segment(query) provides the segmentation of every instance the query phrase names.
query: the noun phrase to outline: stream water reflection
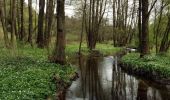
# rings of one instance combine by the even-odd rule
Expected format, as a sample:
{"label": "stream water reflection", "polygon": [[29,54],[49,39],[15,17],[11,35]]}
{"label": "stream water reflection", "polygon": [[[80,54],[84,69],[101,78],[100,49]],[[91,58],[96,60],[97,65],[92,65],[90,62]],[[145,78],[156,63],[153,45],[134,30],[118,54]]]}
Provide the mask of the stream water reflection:
{"label": "stream water reflection", "polygon": [[79,67],[79,74],[80,78],[73,82],[71,86],[67,91],[66,96],[66,100],[170,100],[170,86],[165,86],[153,83],[149,81],[143,80],[127,74],[128,73],[123,72],[119,66],[117,64],[117,57],[114,57],[111,56],[102,58],[98,57],[87,57],[89,58],[80,57],[77,63]]}

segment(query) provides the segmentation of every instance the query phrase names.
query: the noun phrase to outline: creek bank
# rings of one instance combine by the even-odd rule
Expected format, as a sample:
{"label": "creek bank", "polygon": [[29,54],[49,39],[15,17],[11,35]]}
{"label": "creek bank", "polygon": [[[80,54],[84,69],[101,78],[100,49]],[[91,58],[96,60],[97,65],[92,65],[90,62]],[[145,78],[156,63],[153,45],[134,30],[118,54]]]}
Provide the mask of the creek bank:
{"label": "creek bank", "polygon": [[[59,100],[65,100],[65,96],[67,89],[71,86],[72,82],[76,80],[78,77],[79,79],[79,77],[78,73],[74,72],[76,73],[72,75],[68,83],[65,82],[57,76],[55,74],[53,77],[53,82],[55,82],[56,86],[56,91],[57,89],[56,95],[56,99]],[[46,98],[50,100],[52,98],[50,97]],[[53,98],[55,98],[54,96]]]}
{"label": "creek bank", "polygon": [[120,59],[119,64],[122,69],[128,73],[132,75],[136,75],[143,78],[153,81],[155,81],[155,82],[167,85],[170,85],[170,65],[169,67],[170,63],[168,61],[169,58],[167,57],[162,57],[158,56],[160,57],[155,56],[151,56],[144,58],[140,58],[138,53],[131,53],[129,54],[128,54],[124,56]]}

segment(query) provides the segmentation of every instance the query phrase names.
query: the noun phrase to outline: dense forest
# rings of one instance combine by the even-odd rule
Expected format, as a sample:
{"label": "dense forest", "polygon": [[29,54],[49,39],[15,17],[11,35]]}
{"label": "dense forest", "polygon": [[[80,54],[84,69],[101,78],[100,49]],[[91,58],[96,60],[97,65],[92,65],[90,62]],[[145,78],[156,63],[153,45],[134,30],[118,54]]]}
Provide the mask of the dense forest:
{"label": "dense forest", "polygon": [[[92,100],[170,100],[170,85],[170,4],[170,0],[0,0],[0,83],[0,99],[5,100],[39,99],[56,100],[81,100],[83,99]],[[136,86],[136,91],[134,86]]]}

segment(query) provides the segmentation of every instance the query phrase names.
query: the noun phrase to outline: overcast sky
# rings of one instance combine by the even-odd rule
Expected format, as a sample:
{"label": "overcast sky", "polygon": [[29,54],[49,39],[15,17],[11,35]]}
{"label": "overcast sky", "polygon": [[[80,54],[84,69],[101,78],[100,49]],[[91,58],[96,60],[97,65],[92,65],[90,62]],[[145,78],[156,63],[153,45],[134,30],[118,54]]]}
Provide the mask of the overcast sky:
{"label": "overcast sky", "polygon": [[[65,3],[65,12],[66,16],[73,17],[71,16],[75,16],[76,8],[75,7],[79,4],[77,4],[74,2],[71,3],[70,1],[72,0],[66,0]],[[106,11],[105,16],[104,14],[104,18],[108,18],[110,25],[112,22],[113,17],[111,16],[113,16],[112,9],[111,5],[110,4],[107,8],[108,8]],[[37,4],[38,4],[36,7],[36,0],[33,0],[33,5],[32,3],[33,8],[37,11],[38,14],[39,9],[39,5],[38,7],[39,3],[39,0],[37,0]],[[129,12],[131,8],[132,6],[133,8],[133,0],[129,0]],[[25,3],[28,4],[28,0],[25,0]],[[154,18],[152,17],[153,15],[153,13],[152,13],[150,18]]]}
{"label": "overcast sky", "polygon": [[[75,13],[74,8],[75,10],[74,6],[70,5],[69,6],[69,2],[67,2],[69,0],[66,0],[66,2],[65,10],[66,16],[67,16],[71,17],[75,15]],[[36,7],[36,0],[32,0],[33,4],[32,3],[33,8],[37,11],[38,14],[39,9],[39,5],[38,7],[39,3],[39,0],[37,0],[37,4],[38,4]],[[25,0],[25,3],[28,4],[28,0]],[[45,8],[46,8],[46,7],[45,6]],[[56,11],[55,10],[55,12],[56,12]]]}

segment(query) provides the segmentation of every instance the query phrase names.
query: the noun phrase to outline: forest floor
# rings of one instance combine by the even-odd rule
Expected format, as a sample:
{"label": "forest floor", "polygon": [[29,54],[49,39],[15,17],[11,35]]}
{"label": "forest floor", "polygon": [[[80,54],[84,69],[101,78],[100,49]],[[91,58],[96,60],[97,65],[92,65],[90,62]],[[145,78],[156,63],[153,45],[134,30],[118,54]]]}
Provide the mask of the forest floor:
{"label": "forest floor", "polygon": [[[76,69],[75,69],[70,65],[66,66],[62,66],[57,64],[51,63],[47,61],[45,55],[46,55],[43,51],[45,50],[35,48],[31,48],[25,47],[27,48],[21,48],[15,51],[8,50],[3,48],[0,49],[0,77],[0,87],[1,94],[0,99],[5,100],[11,100],[16,99],[14,100],[31,99],[43,99],[49,97],[47,96],[52,96],[59,90],[71,83],[71,80],[75,74]],[[63,82],[63,87],[59,87],[60,85],[61,84],[57,84],[56,85],[57,81],[59,81]]]}
{"label": "forest floor", "polygon": [[129,71],[130,73],[139,75],[140,76],[153,80],[158,82],[165,83],[169,84],[170,80],[170,56],[169,54],[163,55],[164,54],[160,55],[154,55],[156,54],[149,55],[143,58],[140,58],[140,54],[138,53],[130,53],[122,57],[121,62],[122,65],[124,69]]}
{"label": "forest floor", "polygon": [[[25,46],[17,46],[17,49],[13,50],[6,49],[1,46],[0,47],[0,78],[0,87],[1,94],[0,99],[7,100],[16,99],[14,100],[29,99],[42,99],[55,96],[59,90],[61,90],[68,86],[68,84],[71,84],[72,80],[75,75],[76,69],[71,64],[69,65],[63,66],[49,62],[47,58],[48,58],[48,54],[46,49],[43,49],[33,48],[27,45]],[[119,51],[121,49],[119,48],[115,48],[108,44],[98,44],[97,46],[97,50],[98,50],[104,55],[109,55]],[[66,46],[66,54],[69,58],[73,56],[78,52],[78,43],[72,43]],[[83,54],[89,54],[89,53],[88,49],[86,47],[84,42],[82,48]]]}

